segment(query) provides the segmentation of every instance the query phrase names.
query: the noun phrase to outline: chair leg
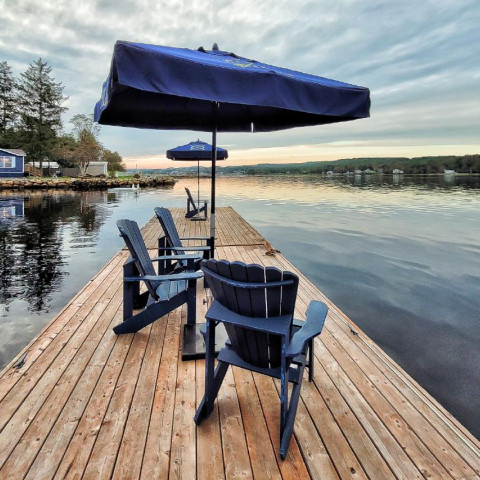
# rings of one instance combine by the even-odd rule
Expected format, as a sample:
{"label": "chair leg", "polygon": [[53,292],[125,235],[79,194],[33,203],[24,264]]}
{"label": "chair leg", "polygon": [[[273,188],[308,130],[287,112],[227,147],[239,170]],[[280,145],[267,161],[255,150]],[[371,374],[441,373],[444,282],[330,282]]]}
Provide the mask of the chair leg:
{"label": "chair leg", "polygon": [[[290,399],[288,399],[288,388],[289,370],[291,363],[287,368],[287,364],[282,357],[281,389],[281,422],[280,455],[281,459],[285,460],[293,432],[295,419],[298,406],[302,380],[306,361],[304,356],[302,361],[298,367],[298,383],[294,383]],[[285,365],[285,372],[283,369]]]}
{"label": "chair leg", "polygon": [[[130,318],[133,314],[134,309],[138,300],[140,289],[139,282],[123,282],[123,320]],[[127,261],[123,266],[123,277],[132,277],[138,275],[138,271],[133,261]]]}
{"label": "chair leg", "polygon": [[288,372],[285,355],[282,355],[281,364],[281,382],[280,399],[281,403],[280,420],[280,433],[282,439],[284,430],[286,423],[288,411]]}
{"label": "chair leg", "polygon": [[124,321],[131,317],[132,317],[133,313],[134,303],[135,292],[138,290],[138,286],[135,287],[134,283],[130,282],[123,282],[123,319]]}
{"label": "chair leg", "polygon": [[309,381],[312,382],[314,377],[314,342],[312,338],[309,342],[308,353],[308,359]]}
{"label": "chair leg", "polygon": [[287,414],[285,424],[283,430],[281,434],[280,447],[280,456],[282,460],[285,460],[293,432],[296,413],[298,406],[299,399],[301,387],[301,380],[299,383],[294,385],[290,399],[290,403]]}
{"label": "chair leg", "polygon": [[227,363],[219,361],[214,372],[215,354],[215,326],[214,322],[207,319],[205,339],[206,345],[205,376],[205,391],[204,396],[196,413],[194,419],[195,423],[198,425],[212,413],[214,406],[214,402],[224,378],[229,366]]}

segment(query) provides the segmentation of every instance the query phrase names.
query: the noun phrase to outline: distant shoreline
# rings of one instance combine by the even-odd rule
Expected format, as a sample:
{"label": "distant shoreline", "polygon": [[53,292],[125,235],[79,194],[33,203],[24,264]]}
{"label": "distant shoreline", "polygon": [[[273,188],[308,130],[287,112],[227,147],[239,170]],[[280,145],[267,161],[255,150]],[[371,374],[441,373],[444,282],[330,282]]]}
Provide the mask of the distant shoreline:
{"label": "distant shoreline", "polygon": [[[306,175],[313,174],[318,175],[347,174],[351,175],[376,174],[390,175],[402,172],[405,175],[415,174],[422,175],[444,175],[445,171],[460,174],[480,174],[480,154],[459,156],[439,156],[417,157],[410,158],[402,157],[350,158],[331,161],[316,161],[296,163],[263,163],[252,165],[240,165],[234,166],[228,165],[228,161],[221,165],[217,165],[216,169],[217,175],[298,175]],[[198,166],[177,167],[154,169],[145,168],[137,170],[129,169],[129,172],[148,174],[183,176],[196,176]],[[199,167],[200,174],[204,176],[210,174],[210,163]]]}
{"label": "distant shoreline", "polygon": [[[291,173],[270,172],[254,173],[225,173],[217,171],[216,176],[218,178],[260,177],[283,177],[287,178],[310,177],[322,178],[326,180],[330,179],[364,177],[362,178],[377,177],[391,178],[404,177],[414,177],[447,178],[451,179],[457,177],[465,178],[467,177],[471,177],[475,178],[480,177],[480,173],[457,173],[453,174],[435,173],[429,173],[425,174],[417,173],[402,173],[398,174],[386,173],[369,173],[355,174],[335,173],[330,175],[319,173],[301,173],[297,172]],[[177,180],[188,179],[197,179],[197,174],[177,174],[171,176]],[[201,174],[200,179],[210,179],[212,175],[206,174]]]}

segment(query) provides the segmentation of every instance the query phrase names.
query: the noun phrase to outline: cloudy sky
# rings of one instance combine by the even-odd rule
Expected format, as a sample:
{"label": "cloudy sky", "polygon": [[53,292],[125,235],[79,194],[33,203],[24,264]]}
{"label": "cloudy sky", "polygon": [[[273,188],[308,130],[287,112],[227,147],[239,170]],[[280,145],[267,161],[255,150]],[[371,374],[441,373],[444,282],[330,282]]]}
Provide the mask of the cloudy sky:
{"label": "cloudy sky", "polygon": [[[480,153],[480,0],[222,0],[103,0],[85,0],[73,3],[69,0],[0,0],[0,61],[6,60],[17,76],[26,70],[30,62],[40,57],[52,65],[52,75],[65,86],[68,111],[64,118],[64,127],[68,132],[70,118],[77,113],[92,113],[108,71],[115,40],[122,40],[190,48],[205,47],[209,50],[215,41],[221,48],[245,57],[370,88],[372,101],[371,118],[352,122],[269,133],[219,133],[219,145],[229,148],[231,165],[274,161],[291,162],[366,156],[405,156]],[[100,138],[107,148],[118,151],[132,167],[155,167],[172,166],[165,156],[166,149],[198,139],[210,142],[208,134],[188,131],[150,131],[104,126]]]}

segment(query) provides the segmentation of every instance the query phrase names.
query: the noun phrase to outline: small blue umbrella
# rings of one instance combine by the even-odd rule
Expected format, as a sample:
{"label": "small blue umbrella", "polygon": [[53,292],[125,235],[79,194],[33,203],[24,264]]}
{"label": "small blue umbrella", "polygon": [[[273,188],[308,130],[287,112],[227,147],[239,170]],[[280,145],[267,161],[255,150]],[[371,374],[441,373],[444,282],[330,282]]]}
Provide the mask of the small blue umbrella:
{"label": "small blue umbrella", "polygon": [[[198,207],[200,204],[200,161],[210,161],[212,158],[212,145],[198,140],[193,142],[167,150],[166,154],[167,158],[176,161],[197,161],[197,193]],[[228,150],[218,147],[216,149],[216,160],[225,160],[228,156]],[[202,220],[206,217],[199,217],[193,217]]]}
{"label": "small blue umbrella", "polygon": [[[179,161],[198,161],[211,160],[212,156],[212,145],[198,140],[193,142],[167,150],[166,154],[168,159]],[[218,147],[216,148],[217,160],[224,160],[228,158],[228,150]]]}
{"label": "small blue umbrella", "polygon": [[212,187],[211,220],[212,252],[214,248],[215,222],[215,190],[216,138],[217,132],[272,131],[301,126],[309,126],[354,120],[369,116],[370,100],[369,89],[321,77],[269,65],[220,50],[215,44],[212,50],[206,50],[201,47],[197,50],[119,41],[115,45],[109,74],[103,86],[102,97],[95,107],[95,120],[101,124],[157,129],[184,129],[212,132]]}

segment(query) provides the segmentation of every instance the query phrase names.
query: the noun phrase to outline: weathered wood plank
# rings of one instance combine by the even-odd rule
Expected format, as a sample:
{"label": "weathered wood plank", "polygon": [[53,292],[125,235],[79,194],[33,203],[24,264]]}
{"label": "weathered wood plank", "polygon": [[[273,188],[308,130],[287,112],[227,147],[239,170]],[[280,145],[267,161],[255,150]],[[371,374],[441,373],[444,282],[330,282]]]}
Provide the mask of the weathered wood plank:
{"label": "weathered wood plank", "polygon": [[254,477],[260,479],[277,479],[282,478],[277,462],[273,446],[270,439],[261,404],[257,394],[256,387],[251,372],[234,367],[233,371],[239,402],[242,414],[244,428]]}
{"label": "weathered wood plank", "polygon": [[[197,478],[200,480],[221,480],[225,479],[224,465],[222,448],[218,407],[218,403],[216,403],[213,411],[208,420],[202,423],[202,425],[196,429],[197,445]],[[196,393],[197,399],[196,406],[198,407],[202,398],[203,398],[205,381],[205,360],[196,360]]]}
{"label": "weathered wood plank", "polygon": [[129,413],[126,423],[112,478],[117,479],[121,478],[134,480],[140,477],[144,451],[149,424],[159,366],[163,350],[167,320],[166,318],[153,324],[147,347]]}
{"label": "weathered wood plank", "polygon": [[82,477],[84,479],[110,478],[112,474],[129,412],[142,363],[148,343],[152,326],[150,325],[136,333],[119,377],[105,416],[98,432]]}
{"label": "weathered wood plank", "polygon": [[166,478],[168,476],[170,460],[170,452],[172,437],[172,431],[175,403],[175,396],[177,376],[177,365],[179,361],[180,318],[180,311],[177,309],[169,314],[161,362],[157,377],[151,416],[150,420],[140,478],[147,480]]}
{"label": "weathered wood plank", "polygon": [[[362,402],[361,408],[352,410],[349,398],[341,395],[339,389],[342,383],[353,385],[349,378],[344,376],[336,364],[330,365],[332,377],[336,380],[335,384],[318,362],[314,377],[317,389],[335,418],[352,448],[369,476],[381,475],[382,478],[421,478],[420,472],[416,469],[411,461],[383,424],[376,415],[370,415],[369,419],[372,424],[367,421],[366,415],[372,411],[367,402]],[[356,390],[356,397],[362,398]]]}
{"label": "weathered wood plank", "polygon": [[[125,335],[117,338],[111,354],[94,389],[86,408],[64,453],[60,458],[59,464],[49,466],[56,472],[53,478],[62,479],[69,475],[80,478],[87,464],[93,446],[103,422],[111,399],[117,386],[117,382],[132,345],[133,335]],[[43,463],[48,465],[49,450],[45,450],[41,453],[46,457]]]}
{"label": "weathered wood plank", "polygon": [[312,479],[321,478],[325,480],[339,480],[338,474],[321,437],[319,434],[302,398],[299,402],[295,423],[295,427],[294,432],[300,449],[307,468]]}
{"label": "weathered wood plank", "polygon": [[358,365],[359,357],[351,358],[331,336],[329,331],[325,330],[321,335],[325,337],[322,341],[327,344],[329,350],[367,401],[378,413],[383,419],[388,429],[401,443],[407,453],[414,461],[423,474],[427,474],[435,478],[449,478],[449,472],[438,462],[438,458],[432,453],[432,442],[436,439],[429,435],[423,440],[414,433],[415,425],[409,425],[410,417],[405,420],[404,409],[408,407],[405,401],[400,412],[390,404],[391,398],[386,399],[378,389],[379,385],[369,380],[363,373]]}
{"label": "weathered wood plank", "polygon": [[195,361],[186,362],[178,361],[177,381],[175,395],[175,406],[173,422],[172,440],[170,454],[170,464],[169,479],[182,479],[195,478],[196,474],[196,440],[195,433],[196,427],[192,420],[194,416],[196,404],[195,399]]}
{"label": "weathered wood plank", "polygon": [[225,467],[225,476],[227,480],[243,478],[253,478],[253,473],[251,467],[250,461],[239,404],[232,372],[230,367],[226,375],[217,397],[219,409],[219,415],[221,428],[222,444]]}

